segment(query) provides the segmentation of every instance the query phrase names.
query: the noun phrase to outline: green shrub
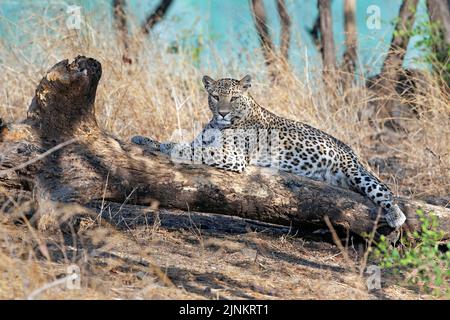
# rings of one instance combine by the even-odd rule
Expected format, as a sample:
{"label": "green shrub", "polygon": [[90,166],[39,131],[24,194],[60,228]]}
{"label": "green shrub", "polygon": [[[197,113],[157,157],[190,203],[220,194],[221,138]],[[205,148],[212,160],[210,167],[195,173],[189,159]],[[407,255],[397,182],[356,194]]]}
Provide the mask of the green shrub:
{"label": "green shrub", "polygon": [[421,224],[420,232],[414,231],[412,235],[408,239],[402,238],[399,245],[394,247],[389,242],[383,235],[377,243],[373,252],[375,260],[379,261],[380,267],[384,269],[408,284],[418,288],[425,293],[431,294],[437,297],[450,297],[450,242],[447,246],[447,250],[443,250],[439,247],[443,237],[443,232],[438,230],[438,223],[436,217],[433,213],[426,215],[421,211],[417,211]]}

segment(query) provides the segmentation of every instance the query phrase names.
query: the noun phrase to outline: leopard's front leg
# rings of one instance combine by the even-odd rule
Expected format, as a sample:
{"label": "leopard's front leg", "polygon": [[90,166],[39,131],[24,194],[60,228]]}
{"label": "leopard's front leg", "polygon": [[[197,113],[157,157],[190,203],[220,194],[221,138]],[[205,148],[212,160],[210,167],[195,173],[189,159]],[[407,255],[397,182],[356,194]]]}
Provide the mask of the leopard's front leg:
{"label": "leopard's front leg", "polygon": [[142,146],[145,149],[149,151],[155,151],[170,155],[176,144],[176,143],[171,142],[167,143],[161,143],[157,141],[147,137],[141,136],[134,136],[131,140],[132,143]]}
{"label": "leopard's front leg", "polygon": [[229,132],[224,133],[217,130],[213,132],[203,131],[192,143],[161,143],[148,137],[138,136],[134,136],[131,140],[132,143],[142,146],[145,150],[161,152],[168,155],[176,162],[200,164],[204,164],[229,171],[240,172],[244,171],[249,162],[248,141],[239,136],[238,138],[235,133]]}
{"label": "leopard's front leg", "polygon": [[155,140],[151,139],[147,137],[141,136],[135,136],[131,138],[131,142],[135,144],[139,145],[146,149],[150,151],[156,151],[160,152],[161,151],[160,149],[161,143]]}

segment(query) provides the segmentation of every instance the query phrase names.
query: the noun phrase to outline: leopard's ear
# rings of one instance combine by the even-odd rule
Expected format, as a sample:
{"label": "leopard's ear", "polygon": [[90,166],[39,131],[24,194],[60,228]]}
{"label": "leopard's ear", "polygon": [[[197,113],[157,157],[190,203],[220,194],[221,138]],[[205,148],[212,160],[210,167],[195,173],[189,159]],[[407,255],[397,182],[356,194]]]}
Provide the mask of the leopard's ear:
{"label": "leopard's ear", "polygon": [[247,89],[251,87],[251,76],[249,75],[244,76],[240,81],[239,81],[243,89]]}
{"label": "leopard's ear", "polygon": [[206,75],[204,77],[203,75],[202,81],[204,85],[205,88],[208,92],[213,90],[214,85],[216,81],[210,77]]}

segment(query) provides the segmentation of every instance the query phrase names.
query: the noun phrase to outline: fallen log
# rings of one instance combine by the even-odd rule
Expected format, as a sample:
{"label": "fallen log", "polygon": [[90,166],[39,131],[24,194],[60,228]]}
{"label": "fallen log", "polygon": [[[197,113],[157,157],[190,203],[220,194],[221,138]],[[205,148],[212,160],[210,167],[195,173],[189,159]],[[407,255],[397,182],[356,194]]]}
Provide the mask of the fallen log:
{"label": "fallen log", "polygon": [[[95,98],[97,86],[101,76],[101,64],[92,58],[78,57],[71,64],[66,60],[60,62],[50,69],[39,84],[25,120],[20,123],[2,125],[0,129],[0,192],[7,190],[31,190],[33,199],[69,203],[73,202],[85,205],[102,200],[121,203],[158,206],[164,208],[229,215],[287,226],[300,227],[306,224],[324,226],[323,218],[326,214],[335,226],[342,226],[359,235],[372,232],[378,209],[370,201],[357,193],[291,174],[265,168],[251,167],[243,174],[228,172],[201,165],[173,163],[169,158],[156,154],[147,153],[138,147],[118,139],[100,128],[95,117]],[[450,236],[450,210],[416,201],[400,198],[399,204],[408,216],[407,226],[414,231],[419,227],[415,212],[419,207],[427,212],[434,211],[446,236]],[[55,227],[56,218],[52,216],[52,209],[42,213],[39,227],[43,230]],[[393,231],[386,227],[387,232]]]}

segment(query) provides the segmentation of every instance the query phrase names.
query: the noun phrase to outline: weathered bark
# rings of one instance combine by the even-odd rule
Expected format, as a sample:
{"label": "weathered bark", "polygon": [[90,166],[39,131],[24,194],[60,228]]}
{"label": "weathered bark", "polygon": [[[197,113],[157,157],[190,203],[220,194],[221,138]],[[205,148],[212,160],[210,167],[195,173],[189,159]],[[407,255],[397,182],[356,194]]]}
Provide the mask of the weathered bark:
{"label": "weathered bark", "polygon": [[357,34],[355,18],[356,4],[356,0],[345,0],[344,5],[344,25],[346,50],[344,53],[343,58],[342,71],[344,72],[343,77],[344,85],[346,88],[350,87],[355,77],[355,73],[357,60]]}
{"label": "weathered bark", "polygon": [[381,120],[387,126],[393,129],[400,128],[393,118],[392,110],[395,103],[395,87],[403,70],[402,66],[409,41],[412,28],[415,20],[415,14],[418,0],[404,0],[400,8],[398,21],[395,27],[389,50],[383,64],[381,72],[378,78],[378,82],[371,85],[371,89],[374,90],[376,95],[383,98],[377,100],[376,111],[376,118]]}
{"label": "weathered bark", "polygon": [[286,5],[284,0],[277,0],[277,10],[280,18],[281,26],[281,35],[280,54],[284,61],[288,62],[290,44],[291,34],[291,20],[288,12],[287,11]]}
{"label": "weathered bark", "polygon": [[153,12],[149,15],[148,16],[142,26],[141,29],[144,34],[149,34],[151,29],[159,22],[161,21],[167,12],[173,2],[173,0],[161,0],[161,1],[157,7],[154,12]]}
{"label": "weathered bark", "polygon": [[323,65],[324,75],[329,75],[334,73],[336,69],[336,54],[332,23],[331,6],[330,0],[318,0],[318,7],[320,19],[321,50],[323,61]]}
{"label": "weathered bark", "polygon": [[[78,56],[70,65],[66,60],[57,64],[47,73],[38,86],[26,120],[19,124],[12,124],[2,127],[0,138],[0,189],[32,190],[36,198],[59,202],[74,202],[86,205],[103,200],[130,204],[149,205],[157,203],[159,207],[229,215],[283,225],[298,227],[308,224],[323,225],[323,218],[326,214],[335,226],[343,226],[360,235],[372,231],[377,208],[367,199],[359,194],[284,172],[275,172],[269,169],[251,167],[243,174],[228,172],[200,165],[176,164],[166,157],[145,153],[139,148],[119,140],[98,127],[94,110],[96,88],[101,74],[101,66],[96,60]],[[417,229],[414,210],[419,208],[436,213],[443,230],[450,236],[450,217],[449,210],[402,198],[399,203],[409,217],[408,223],[411,229]],[[43,230],[51,224],[51,210],[46,210],[47,218],[40,225]]]}

